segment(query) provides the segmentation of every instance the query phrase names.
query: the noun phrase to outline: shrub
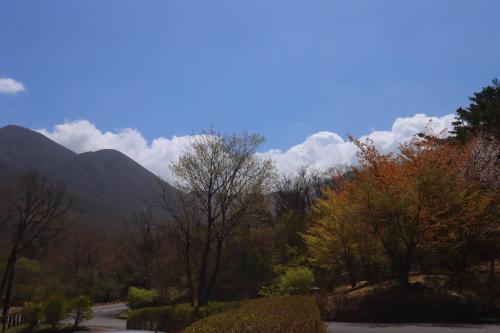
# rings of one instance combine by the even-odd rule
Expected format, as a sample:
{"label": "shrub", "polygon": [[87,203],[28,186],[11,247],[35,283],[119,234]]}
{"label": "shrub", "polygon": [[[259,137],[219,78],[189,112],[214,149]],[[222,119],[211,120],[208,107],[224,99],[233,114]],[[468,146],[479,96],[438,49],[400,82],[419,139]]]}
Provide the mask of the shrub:
{"label": "shrub", "polygon": [[38,324],[40,320],[42,312],[42,305],[41,303],[31,302],[27,302],[23,304],[22,313],[22,317],[24,322],[28,324],[30,330],[33,330]]}
{"label": "shrub", "polygon": [[167,288],[167,300],[172,303],[174,303],[181,299],[185,294],[183,291],[178,288],[174,287],[171,287]]}
{"label": "shrub", "polygon": [[166,332],[179,330],[189,325],[198,319],[207,317],[230,308],[236,307],[238,303],[228,303],[212,302],[207,305],[208,306],[200,307],[196,313],[195,310],[189,303],[172,306],[154,307],[145,308],[128,311],[127,329],[138,330],[157,330]]}
{"label": "shrub", "polygon": [[136,309],[146,307],[153,305],[156,300],[158,299],[159,295],[158,291],[151,289],[151,290],[133,287],[130,287],[128,291],[127,304],[130,309]]}
{"label": "shrub", "polygon": [[88,320],[92,318],[92,302],[88,297],[84,296],[77,296],[69,301],[68,308],[68,318],[73,320],[75,329],[79,325],[82,320]]}
{"label": "shrub", "polygon": [[445,322],[467,321],[480,319],[481,307],[479,300],[473,294],[452,292],[448,290],[417,289],[401,290],[396,288],[374,290],[368,294],[356,297],[350,296],[336,296],[334,302],[334,320],[361,321],[404,322],[412,321]]}
{"label": "shrub", "polygon": [[197,313],[196,314],[196,319],[205,318],[215,314],[220,313],[227,310],[236,308],[240,306],[240,302],[211,302],[204,306],[199,308]]}
{"label": "shrub", "polygon": [[63,298],[59,296],[52,296],[44,303],[43,310],[43,315],[46,323],[50,324],[54,329],[59,322],[63,319],[65,312],[65,302]]}
{"label": "shrub", "polygon": [[314,276],[312,272],[309,268],[305,267],[293,267],[287,269],[285,273],[279,277],[278,282],[278,286],[281,294],[288,295],[294,295],[307,294],[310,290],[313,285],[314,281]]}
{"label": "shrub", "polygon": [[196,322],[183,331],[185,333],[227,333],[247,332],[264,333],[270,332],[283,333],[310,333],[325,332],[325,328],[320,316],[319,310],[315,302],[312,298],[304,296],[286,296],[284,297],[265,298],[248,301],[242,304],[239,308],[233,309],[211,316]]}

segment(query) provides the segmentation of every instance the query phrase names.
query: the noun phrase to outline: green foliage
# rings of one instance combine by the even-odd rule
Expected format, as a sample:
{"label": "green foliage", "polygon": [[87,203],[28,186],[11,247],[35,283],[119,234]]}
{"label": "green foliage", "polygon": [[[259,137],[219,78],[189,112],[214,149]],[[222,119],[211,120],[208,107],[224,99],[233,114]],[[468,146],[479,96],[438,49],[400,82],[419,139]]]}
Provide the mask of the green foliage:
{"label": "green foliage", "polygon": [[309,268],[305,267],[292,267],[287,269],[285,273],[279,277],[278,282],[278,286],[281,294],[286,295],[294,295],[307,294],[313,286],[314,282],[314,277],[313,273]]}
{"label": "green foliage", "polygon": [[130,287],[128,292],[127,301],[127,305],[132,309],[137,309],[153,305],[155,301],[159,298],[159,292],[153,289],[149,290],[135,287]]}
{"label": "green foliage", "polygon": [[213,301],[215,302],[210,302],[205,306],[198,308],[198,310],[196,314],[197,319],[202,318],[208,317],[227,310],[239,307],[241,305],[240,302],[217,302]]}
{"label": "green foliage", "polygon": [[43,310],[43,315],[45,322],[55,328],[60,321],[64,318],[65,312],[65,301],[63,297],[55,295],[53,295],[44,303]]}
{"label": "green foliage", "polygon": [[173,306],[151,307],[128,311],[127,325],[127,329],[138,330],[157,330],[166,332],[179,330],[189,325],[198,319],[207,317],[234,307],[238,306],[238,303],[229,303],[211,302],[195,311],[194,307],[187,303]]}
{"label": "green foliage", "polygon": [[77,327],[81,321],[88,320],[92,318],[92,302],[88,297],[80,295],[72,299],[68,303],[68,318],[74,320],[74,327]]}
{"label": "green foliage", "polygon": [[41,303],[33,302],[27,302],[23,304],[22,313],[22,317],[24,322],[28,324],[30,329],[32,329],[36,327],[40,321],[42,312],[42,305]]}
{"label": "green foliage", "polygon": [[241,307],[223,312],[198,321],[184,330],[183,333],[204,333],[208,332],[213,333],[249,332],[304,333],[310,333],[325,332],[325,328],[320,316],[319,310],[315,302],[312,298],[303,296],[289,296],[285,297],[281,297],[257,299],[243,303]]}
{"label": "green foliage", "polygon": [[20,304],[27,300],[36,299],[40,292],[41,287],[39,283],[40,279],[41,267],[38,261],[29,259],[24,257],[20,257],[17,262],[15,270],[15,274],[14,288],[15,292],[12,296],[11,301],[14,304]]}
{"label": "green foliage", "polygon": [[259,290],[258,294],[263,297],[274,297],[281,296],[279,286],[273,284],[269,286],[264,286]]}
{"label": "green foliage", "polygon": [[66,293],[73,296],[82,295],[87,295],[95,302],[105,302],[114,301],[120,298],[120,293],[121,289],[125,289],[122,282],[111,272],[87,271],[83,271],[78,274],[78,276],[69,282],[66,289]]}
{"label": "green foliage", "polygon": [[169,302],[173,303],[177,301],[182,298],[185,294],[183,291],[178,288],[174,287],[171,287],[167,289],[167,298]]}
{"label": "green foliage", "polygon": [[460,108],[456,111],[457,115],[457,120],[453,123],[454,127],[454,133],[459,141],[464,142],[468,140],[473,135],[481,131],[489,133],[500,139],[500,81],[495,78],[490,86],[483,88],[481,92],[474,93],[474,96],[469,98],[472,103],[466,108]]}

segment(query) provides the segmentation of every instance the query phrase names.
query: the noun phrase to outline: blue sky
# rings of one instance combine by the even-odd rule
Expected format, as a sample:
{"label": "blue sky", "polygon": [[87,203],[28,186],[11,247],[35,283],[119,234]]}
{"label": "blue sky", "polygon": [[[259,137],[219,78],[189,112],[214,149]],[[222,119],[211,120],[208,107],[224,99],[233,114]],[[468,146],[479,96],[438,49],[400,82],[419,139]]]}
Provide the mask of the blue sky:
{"label": "blue sky", "polygon": [[439,117],[451,113],[459,106],[466,104],[468,96],[500,75],[500,34],[498,28],[500,0],[463,1],[270,1],[185,1],[99,1],[27,1],[3,1],[0,5],[0,77],[11,78],[25,85],[25,91],[17,94],[0,94],[0,124],[16,124],[32,128],[48,128],[69,121],[85,119],[103,131],[116,131],[126,127],[136,128],[146,140],[192,134],[212,125],[227,132],[246,130],[255,131],[267,137],[266,148],[287,149],[319,131],[330,131],[343,136],[348,133],[358,136],[377,130],[390,129],[397,117],[410,117],[420,112]]}

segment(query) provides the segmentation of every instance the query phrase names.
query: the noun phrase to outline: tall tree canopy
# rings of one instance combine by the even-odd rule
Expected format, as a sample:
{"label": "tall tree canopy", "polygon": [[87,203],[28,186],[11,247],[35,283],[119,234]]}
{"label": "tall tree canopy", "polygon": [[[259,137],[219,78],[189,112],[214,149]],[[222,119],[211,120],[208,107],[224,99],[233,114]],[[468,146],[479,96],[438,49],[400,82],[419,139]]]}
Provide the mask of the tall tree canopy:
{"label": "tall tree canopy", "polygon": [[454,133],[459,141],[464,142],[480,132],[485,132],[490,134],[499,139],[500,137],[500,82],[498,79],[494,79],[491,85],[484,88],[480,92],[474,93],[474,96],[469,97],[471,104],[465,109],[461,107],[456,111],[457,115],[457,120],[453,123],[454,127],[453,133]]}
{"label": "tall tree canopy", "polygon": [[246,221],[251,217],[262,212],[265,203],[263,194],[267,191],[274,170],[272,162],[257,154],[257,149],[264,141],[263,137],[255,134],[231,135],[223,135],[214,131],[210,131],[193,139],[188,149],[176,162],[171,165],[171,169],[178,180],[177,186],[182,191],[191,196],[196,208],[202,213],[203,240],[198,275],[197,302],[199,306],[204,305],[208,302],[215,285],[221,263],[224,243],[228,237],[237,226]]}

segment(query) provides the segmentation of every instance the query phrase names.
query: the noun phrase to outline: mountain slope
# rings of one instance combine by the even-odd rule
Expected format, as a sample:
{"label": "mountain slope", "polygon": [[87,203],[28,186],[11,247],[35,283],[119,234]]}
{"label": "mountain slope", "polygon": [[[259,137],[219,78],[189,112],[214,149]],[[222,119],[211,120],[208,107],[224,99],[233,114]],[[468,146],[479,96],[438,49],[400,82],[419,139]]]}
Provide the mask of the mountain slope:
{"label": "mountain slope", "polygon": [[[105,149],[100,151],[77,154],[42,135],[29,129],[13,125],[0,128],[0,181],[3,187],[15,187],[13,179],[32,167],[36,168],[51,181],[59,181],[66,185],[67,190],[73,198],[73,211],[76,217],[85,223],[106,224],[115,224],[128,218],[136,211],[152,205],[159,190],[159,178],[125,155],[115,150]],[[155,216],[160,218],[161,214],[156,211]]]}

